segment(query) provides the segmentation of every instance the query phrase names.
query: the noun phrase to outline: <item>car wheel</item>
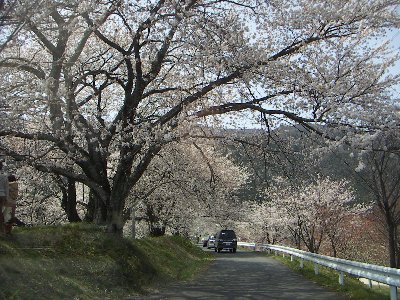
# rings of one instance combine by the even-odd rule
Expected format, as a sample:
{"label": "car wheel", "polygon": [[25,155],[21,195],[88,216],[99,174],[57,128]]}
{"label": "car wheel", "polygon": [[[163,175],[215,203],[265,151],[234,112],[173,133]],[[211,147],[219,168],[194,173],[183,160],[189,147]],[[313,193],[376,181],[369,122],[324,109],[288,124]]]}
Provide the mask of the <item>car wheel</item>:
{"label": "car wheel", "polygon": [[234,254],[235,252],[236,254],[236,250],[238,249],[234,248],[232,249]]}
{"label": "car wheel", "polygon": [[219,253],[220,253],[222,249],[218,248],[217,251]]}
{"label": "car wheel", "polygon": [[217,252],[217,248],[214,248],[214,251]]}
{"label": "car wheel", "polygon": [[233,249],[229,249],[229,252],[232,253],[233,251]]}

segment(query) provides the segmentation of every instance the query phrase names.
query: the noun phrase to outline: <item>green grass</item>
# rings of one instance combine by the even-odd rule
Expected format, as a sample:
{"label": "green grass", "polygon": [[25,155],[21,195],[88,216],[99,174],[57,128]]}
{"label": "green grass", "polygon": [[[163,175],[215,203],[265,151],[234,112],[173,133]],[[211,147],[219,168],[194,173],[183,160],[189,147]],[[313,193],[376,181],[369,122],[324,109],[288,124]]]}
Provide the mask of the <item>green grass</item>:
{"label": "green grass", "polygon": [[142,294],[150,291],[157,286],[178,280],[190,280],[210,262],[211,256],[194,245],[189,241],[180,237],[171,237],[149,238],[141,240],[131,240],[108,234],[94,226],[81,224],[52,227],[39,227],[19,229],[14,231],[11,237],[0,237],[0,299],[14,300],[47,299],[123,299],[133,295]]}
{"label": "green grass", "polygon": [[288,266],[295,271],[314,282],[331,290],[335,291],[349,299],[362,300],[373,300],[390,299],[390,291],[388,287],[382,286],[374,286],[370,289],[369,286],[362,283],[356,278],[345,274],[344,279],[344,286],[339,285],[339,273],[329,268],[319,266],[319,273],[317,276],[314,271],[314,265],[310,262],[304,261],[304,269],[300,268],[300,264],[299,260],[295,259],[291,261],[289,256],[281,257],[283,256],[271,256]]}

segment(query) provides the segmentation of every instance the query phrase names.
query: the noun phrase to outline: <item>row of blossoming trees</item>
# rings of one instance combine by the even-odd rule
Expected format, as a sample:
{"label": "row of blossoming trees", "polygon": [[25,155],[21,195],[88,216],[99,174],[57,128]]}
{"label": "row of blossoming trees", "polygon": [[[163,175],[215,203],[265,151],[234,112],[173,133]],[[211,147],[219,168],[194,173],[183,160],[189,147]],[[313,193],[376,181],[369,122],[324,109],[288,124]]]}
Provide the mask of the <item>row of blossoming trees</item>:
{"label": "row of blossoming trees", "polygon": [[[160,153],[152,162],[129,198],[128,202],[132,209],[127,209],[125,217],[130,220],[125,228],[127,235],[140,236],[149,234],[155,236],[164,235],[165,233],[180,234],[186,236],[203,233],[196,231],[195,225],[200,219],[204,218],[212,221],[213,226],[231,226],[240,219],[240,215],[243,211],[237,191],[245,186],[248,176],[248,171],[234,162],[217,147],[212,143],[193,142],[188,143],[172,144]],[[46,176],[27,167],[21,167],[15,171],[20,179],[21,193],[18,210],[18,215],[26,222],[33,225],[46,224],[58,224],[68,222],[67,205],[72,206],[78,218],[73,221],[90,221],[90,190],[83,185],[73,184],[76,202],[66,204],[67,183],[59,182],[59,178],[52,176]],[[129,232],[134,219],[137,232]],[[204,232],[204,225],[201,221],[199,225]]]}
{"label": "row of blossoming trees", "polygon": [[328,177],[323,178],[319,177],[312,183],[297,184],[294,186],[286,186],[287,183],[278,178],[279,183],[275,184],[273,189],[268,190],[266,196],[267,201],[258,206],[253,207],[254,211],[253,220],[255,227],[261,231],[255,234],[267,243],[277,243],[288,242],[292,245],[300,249],[304,248],[309,251],[314,253],[318,253],[323,243],[328,244],[330,248],[330,254],[336,256],[343,243],[346,242],[346,232],[345,227],[349,225],[348,221],[365,212],[365,208],[354,204],[354,196],[348,183],[344,180],[333,180]]}
{"label": "row of blossoming trees", "polygon": [[[221,154],[221,146],[192,143],[188,145],[176,145],[156,158],[149,167],[148,172],[137,187],[140,200],[135,202],[135,215],[131,217],[136,220],[136,225],[147,225],[147,234],[160,235],[166,232],[187,235],[204,233],[204,223],[211,221],[213,230],[220,226],[236,227],[239,221],[248,220],[245,231],[241,231],[243,238],[247,235],[253,240],[265,243],[284,243],[313,252],[320,252],[331,255],[372,262],[387,263],[384,249],[388,249],[389,234],[385,211],[378,208],[385,203],[367,201],[359,205],[354,189],[354,182],[342,179],[333,179],[325,175],[318,175],[305,181],[288,176],[275,177],[262,194],[263,202],[243,201],[249,197],[237,195],[239,189],[246,189],[251,168],[238,167],[229,157]],[[61,208],[62,194],[55,184],[49,185],[55,179],[36,177],[38,173],[31,174],[31,182],[27,181],[30,171],[24,168],[19,170],[24,182],[24,190],[19,208],[19,215],[32,224],[49,224],[65,222],[66,213]],[[368,156],[377,156],[376,152],[362,152],[362,161],[347,156],[352,162],[353,168],[362,173],[356,163],[364,165],[364,179],[368,179],[365,174],[372,174],[371,167],[374,160],[368,162]],[[398,180],[400,173],[394,173],[393,166],[398,165],[393,154],[389,163],[391,170],[384,170],[388,176],[382,182],[393,188],[399,188],[391,182]],[[87,211],[85,207],[85,191],[79,188],[77,208],[82,219]],[[396,202],[398,198],[394,196],[392,200],[386,204],[393,208],[388,213],[397,216]],[[289,165],[280,170],[273,170],[273,175],[288,170]],[[301,167],[302,171],[313,175],[312,170]],[[279,158],[274,164],[283,164],[283,159]],[[196,231],[195,225],[202,227],[203,231]],[[372,187],[371,192],[380,193]],[[308,148],[309,153],[313,153],[313,148]],[[258,159],[257,164],[264,163]],[[390,219],[392,223],[398,219]],[[367,198],[373,200],[382,198]],[[303,156],[301,163],[305,162]]]}

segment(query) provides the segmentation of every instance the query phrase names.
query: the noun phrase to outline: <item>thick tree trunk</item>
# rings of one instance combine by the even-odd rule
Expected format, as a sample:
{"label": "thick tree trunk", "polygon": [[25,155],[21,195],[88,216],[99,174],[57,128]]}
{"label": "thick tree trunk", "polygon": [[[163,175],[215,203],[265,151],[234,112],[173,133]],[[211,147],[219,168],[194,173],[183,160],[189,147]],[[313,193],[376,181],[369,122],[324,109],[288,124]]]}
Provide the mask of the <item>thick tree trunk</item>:
{"label": "thick tree trunk", "polygon": [[107,228],[108,232],[123,236],[122,235],[123,233],[123,228],[125,223],[122,210],[116,209],[114,210],[108,211],[107,222]]}
{"label": "thick tree trunk", "polygon": [[118,235],[123,235],[123,228],[125,224],[126,220],[124,214],[125,202],[127,195],[124,184],[119,184],[115,184],[112,191],[111,196],[109,203],[107,207],[107,220],[108,232],[117,234]]}
{"label": "thick tree trunk", "polygon": [[88,202],[86,206],[86,211],[84,219],[84,221],[90,223],[94,222],[95,214],[95,201],[93,198],[93,193],[91,190],[89,193],[89,197]]}
{"label": "thick tree trunk", "polygon": [[81,222],[81,219],[77,211],[76,206],[77,202],[76,197],[76,189],[75,180],[68,178],[68,186],[67,184],[68,196],[67,208],[66,210],[69,222]]}
{"label": "thick tree trunk", "polygon": [[95,192],[91,189],[89,195],[89,199],[87,207],[87,209],[84,220],[87,222],[94,223],[98,225],[102,225],[106,224],[107,218],[107,208],[103,201],[99,198],[101,197],[96,196]]}
{"label": "thick tree trunk", "polygon": [[[144,154],[137,166],[133,168],[132,167],[135,157],[131,152],[140,152],[141,148],[140,146],[135,149],[122,149],[120,153],[121,159],[115,174],[111,180],[107,178],[103,178],[102,186],[106,195],[109,195],[106,202],[107,212],[107,221],[108,232],[122,235],[124,226],[127,219],[124,214],[125,204],[130,192],[136,183],[138,182],[155,155],[161,150],[161,146],[157,145],[149,148]],[[106,169],[105,169],[103,174],[107,174]]]}
{"label": "thick tree trunk", "polygon": [[64,182],[60,177],[58,183],[62,193],[62,201],[61,205],[67,216],[68,221],[71,222],[81,222],[81,219],[77,211],[76,206],[77,202],[76,197],[76,188],[75,183],[76,183],[74,179],[68,178],[67,179],[66,188],[64,184],[65,183],[65,179]]}

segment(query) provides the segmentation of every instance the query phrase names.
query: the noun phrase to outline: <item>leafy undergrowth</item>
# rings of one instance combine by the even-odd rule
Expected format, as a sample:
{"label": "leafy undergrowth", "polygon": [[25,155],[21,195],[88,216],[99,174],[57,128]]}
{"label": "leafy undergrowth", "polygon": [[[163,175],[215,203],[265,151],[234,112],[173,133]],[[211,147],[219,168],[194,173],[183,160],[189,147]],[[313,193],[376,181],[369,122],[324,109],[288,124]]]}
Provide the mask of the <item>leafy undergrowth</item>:
{"label": "leafy undergrowth", "polygon": [[94,226],[80,224],[54,227],[40,227],[19,229],[14,231],[11,237],[0,237],[0,299],[25,299],[123,299],[133,295],[146,293],[158,285],[163,284],[176,280],[188,280],[208,265],[211,258],[208,254],[195,246],[189,241],[180,237],[171,237],[149,238],[141,240],[132,240],[111,235]]}
{"label": "leafy undergrowth", "polygon": [[291,262],[290,257],[272,256],[276,259],[280,261],[305,277],[316,283],[340,294],[346,297],[346,299],[365,300],[375,300],[390,299],[390,289],[386,286],[374,286],[370,289],[369,286],[362,283],[356,278],[345,274],[344,281],[344,286],[339,285],[339,273],[331,269],[325,267],[319,266],[319,273],[317,276],[314,271],[314,265],[310,262],[304,261],[304,268],[300,268],[300,264],[299,261],[295,259]]}

